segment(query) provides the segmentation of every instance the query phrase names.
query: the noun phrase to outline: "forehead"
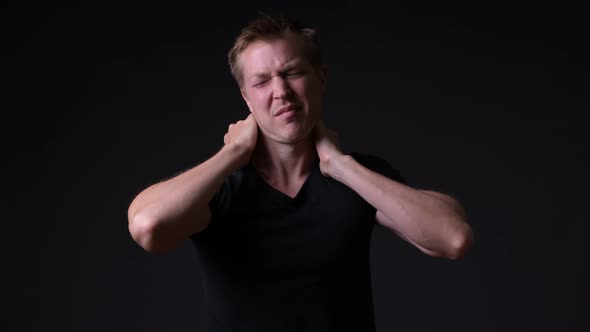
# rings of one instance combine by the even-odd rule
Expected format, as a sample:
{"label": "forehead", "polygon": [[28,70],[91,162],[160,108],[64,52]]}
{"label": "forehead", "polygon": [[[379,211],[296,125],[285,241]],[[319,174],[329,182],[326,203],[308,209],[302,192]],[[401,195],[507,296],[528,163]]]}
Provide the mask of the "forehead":
{"label": "forehead", "polygon": [[291,35],[278,38],[257,40],[251,43],[241,54],[239,59],[241,68],[245,78],[251,75],[263,74],[280,70],[290,64],[303,62],[307,62],[305,54],[304,42],[298,36]]}

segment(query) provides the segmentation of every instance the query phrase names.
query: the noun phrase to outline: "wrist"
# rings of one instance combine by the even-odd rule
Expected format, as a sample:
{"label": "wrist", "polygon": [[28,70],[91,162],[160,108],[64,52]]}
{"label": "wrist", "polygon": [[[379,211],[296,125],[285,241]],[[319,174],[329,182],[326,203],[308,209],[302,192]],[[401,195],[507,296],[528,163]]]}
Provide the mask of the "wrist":
{"label": "wrist", "polygon": [[252,151],[246,147],[238,144],[225,144],[219,153],[226,155],[229,161],[232,166],[232,169],[237,169],[245,165],[249,162]]}
{"label": "wrist", "polygon": [[329,173],[331,177],[340,182],[342,182],[345,172],[346,168],[351,167],[351,163],[354,162],[354,158],[352,156],[345,154],[340,154],[329,159],[328,166]]}

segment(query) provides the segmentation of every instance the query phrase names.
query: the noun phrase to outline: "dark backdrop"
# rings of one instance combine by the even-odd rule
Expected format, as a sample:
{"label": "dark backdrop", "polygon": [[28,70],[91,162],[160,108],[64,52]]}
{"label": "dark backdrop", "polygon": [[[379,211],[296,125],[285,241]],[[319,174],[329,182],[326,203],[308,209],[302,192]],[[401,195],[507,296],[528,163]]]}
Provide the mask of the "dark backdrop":
{"label": "dark backdrop", "polygon": [[133,197],[146,186],[200,163],[220,148],[227,125],[247,115],[247,110],[226,66],[226,53],[240,27],[256,15],[256,9],[285,11],[318,28],[330,74],[324,121],[340,133],[344,149],[377,154],[388,160],[415,186],[449,193],[463,202],[476,235],[476,245],[465,259],[453,261],[430,258],[381,228],[375,230],[371,256],[378,331],[583,331],[587,327],[587,260],[588,137],[583,114],[588,111],[587,17],[582,6],[565,2],[559,4],[480,2],[467,6],[418,3],[380,5],[365,2],[320,8],[302,4],[285,7],[254,4],[237,8],[230,4],[205,5],[77,6],[35,5],[3,8],[3,99],[9,102],[4,110],[2,135],[5,176],[5,246],[10,314],[20,330],[91,331],[192,331],[198,324],[202,306],[198,263],[188,242],[169,254],[149,255],[132,241],[127,230],[126,210]]}

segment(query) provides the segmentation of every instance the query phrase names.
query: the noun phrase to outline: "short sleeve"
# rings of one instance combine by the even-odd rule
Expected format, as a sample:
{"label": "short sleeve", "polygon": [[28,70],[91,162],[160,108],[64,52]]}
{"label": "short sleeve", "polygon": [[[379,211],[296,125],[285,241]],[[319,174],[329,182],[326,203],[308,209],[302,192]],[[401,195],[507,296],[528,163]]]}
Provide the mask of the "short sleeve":
{"label": "short sleeve", "polygon": [[211,214],[211,221],[205,230],[196,233],[191,236],[194,240],[199,240],[205,237],[211,236],[212,228],[215,228],[219,226],[218,223],[224,219],[225,219],[228,214],[229,209],[231,205],[232,189],[232,181],[231,177],[227,177],[224,181],[213,197],[208,204]]}
{"label": "short sleeve", "polygon": [[358,153],[360,152],[354,152],[349,154],[358,162],[369,169],[386,177],[398,182],[410,186],[409,182],[402,176],[400,171],[396,168],[392,167],[389,162],[382,158],[373,155]]}
{"label": "short sleeve", "polygon": [[225,179],[223,183],[219,189],[209,203],[209,207],[211,212],[211,216],[213,220],[220,218],[220,213],[225,210],[225,207],[227,207],[230,197],[229,192],[230,194],[229,186],[230,188],[229,179]]}

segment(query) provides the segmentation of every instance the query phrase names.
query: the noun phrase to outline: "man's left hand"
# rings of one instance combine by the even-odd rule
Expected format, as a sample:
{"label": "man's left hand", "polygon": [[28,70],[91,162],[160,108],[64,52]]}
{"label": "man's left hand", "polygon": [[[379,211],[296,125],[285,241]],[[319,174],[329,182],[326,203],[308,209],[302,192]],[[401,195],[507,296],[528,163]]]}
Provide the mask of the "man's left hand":
{"label": "man's left hand", "polygon": [[332,177],[332,171],[331,167],[334,164],[335,160],[344,155],[340,150],[338,136],[336,132],[325,127],[322,121],[320,120],[314,129],[314,133],[316,149],[320,160],[320,169],[323,175],[328,177]]}

